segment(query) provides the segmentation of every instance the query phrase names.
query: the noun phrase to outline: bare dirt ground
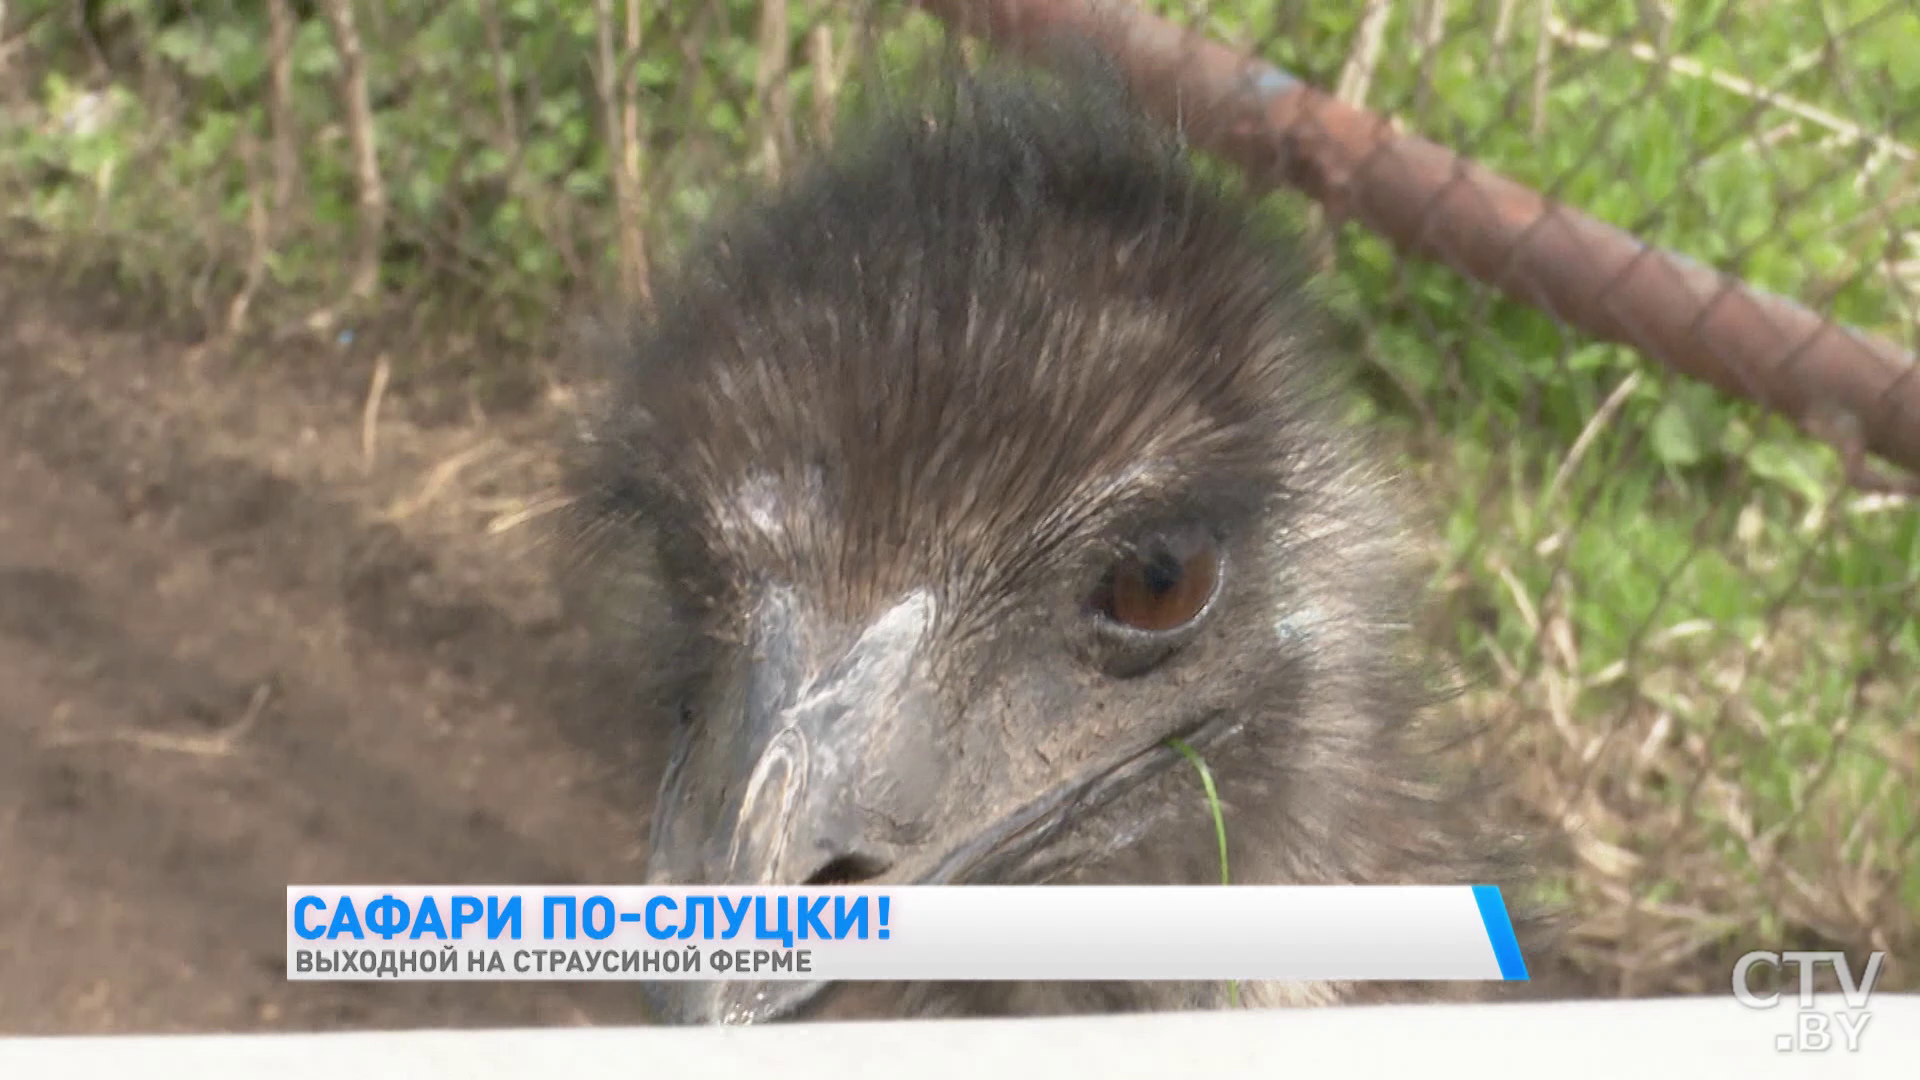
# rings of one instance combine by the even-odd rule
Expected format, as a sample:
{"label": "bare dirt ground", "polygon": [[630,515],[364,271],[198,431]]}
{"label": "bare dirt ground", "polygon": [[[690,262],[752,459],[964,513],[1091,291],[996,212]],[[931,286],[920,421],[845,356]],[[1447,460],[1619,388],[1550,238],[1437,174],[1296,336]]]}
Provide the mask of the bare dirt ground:
{"label": "bare dirt ground", "polygon": [[112,326],[109,305],[38,285],[29,273],[0,266],[0,1033],[82,1033],[640,1022],[635,988],[618,984],[289,984],[284,976],[284,888],[292,882],[622,881],[635,875],[646,796],[623,782],[613,756],[565,722],[582,681],[541,553],[540,498],[551,493],[557,410],[537,404],[508,418],[427,422],[406,393],[386,396],[373,466],[362,455],[361,415],[372,355],[305,345],[308,355],[210,361],[180,341]]}

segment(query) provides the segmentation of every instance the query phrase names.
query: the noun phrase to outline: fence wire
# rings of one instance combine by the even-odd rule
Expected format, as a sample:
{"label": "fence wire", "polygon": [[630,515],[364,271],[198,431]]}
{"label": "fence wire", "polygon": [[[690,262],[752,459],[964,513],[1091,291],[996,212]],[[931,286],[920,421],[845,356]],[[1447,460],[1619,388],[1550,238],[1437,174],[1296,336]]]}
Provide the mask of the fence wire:
{"label": "fence wire", "polygon": [[[1911,471],[1920,461],[1914,354],[1920,286],[1920,4],[1907,0],[1276,0],[1165,3],[1104,9],[1179,30],[1125,38],[1174,88],[1226,55],[1269,80],[1178,102],[1198,144],[1235,163],[1303,225],[1368,377],[1357,409],[1387,436],[1430,499],[1436,643],[1457,659],[1471,689],[1458,705],[1503,733],[1530,814],[1568,842],[1568,866],[1549,883],[1574,924],[1567,956],[1602,994],[1712,990],[1746,949],[1801,941],[1911,956],[1920,938],[1920,530]],[[13,240],[100,267],[227,338],[294,321],[325,329],[378,309],[489,320],[500,341],[534,341],[583,297],[645,296],[649,274],[739,178],[779,176],[808,142],[825,140],[868,66],[936,47],[950,22],[1008,49],[1084,6],[1059,0],[838,4],[789,0],[188,0],[90,4],[0,0],[0,194]],[[1409,202],[1382,187],[1416,139],[1507,179],[1508,247],[1475,251],[1493,232],[1464,195]],[[1276,127],[1275,72],[1311,87],[1326,110]],[[1339,154],[1341,130],[1365,143],[1367,181]],[[1686,256],[1656,277],[1635,253],[1649,246]],[[1811,325],[1783,316],[1767,294],[1797,303]],[[1441,187],[1484,196],[1457,168]],[[1439,158],[1404,157],[1403,180]],[[1832,323],[1818,343],[1793,330]]]}

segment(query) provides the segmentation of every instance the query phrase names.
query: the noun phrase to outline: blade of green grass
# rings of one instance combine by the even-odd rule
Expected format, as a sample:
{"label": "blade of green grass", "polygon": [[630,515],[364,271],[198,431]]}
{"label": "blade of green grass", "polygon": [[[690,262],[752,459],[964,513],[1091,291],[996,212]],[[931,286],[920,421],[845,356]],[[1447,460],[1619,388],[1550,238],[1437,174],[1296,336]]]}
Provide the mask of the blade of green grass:
{"label": "blade of green grass", "polygon": [[[1169,739],[1169,745],[1191,763],[1198,773],[1206,796],[1216,832],[1221,871],[1221,884],[1226,885],[1231,883],[1227,842],[1223,811],[1211,773],[1204,761],[1188,744],[1178,739]],[[1230,981],[1228,985],[1228,999],[1230,1007],[1239,1008],[1238,981]]]}

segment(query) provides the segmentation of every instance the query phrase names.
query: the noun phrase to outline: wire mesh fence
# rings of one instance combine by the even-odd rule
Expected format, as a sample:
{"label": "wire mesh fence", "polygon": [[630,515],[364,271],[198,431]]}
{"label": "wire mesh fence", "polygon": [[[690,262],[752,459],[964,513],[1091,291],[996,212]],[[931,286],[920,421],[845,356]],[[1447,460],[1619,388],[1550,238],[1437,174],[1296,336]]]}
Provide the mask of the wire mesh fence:
{"label": "wire mesh fence", "polygon": [[290,323],[327,329],[374,311],[407,311],[423,328],[481,310],[502,341],[538,342],[557,309],[587,298],[646,295],[649,273],[739,179],[778,177],[860,91],[864,71],[937,47],[951,24],[981,47],[1030,48],[1048,28],[1079,24],[1104,35],[1161,110],[1300,220],[1367,377],[1354,407],[1387,437],[1429,501],[1436,601],[1430,636],[1459,662],[1468,690],[1456,704],[1502,733],[1531,815],[1567,841],[1568,862],[1549,887],[1573,920],[1567,956],[1602,994],[1709,990],[1745,949],[1795,941],[1911,953],[1920,933],[1920,527],[1910,470],[1920,464],[1920,377],[1912,374],[1920,274],[1920,4],[1907,0],[1300,0],[1088,6],[1056,0],[851,4],[753,0],[458,0],[63,3],[9,0],[0,6],[0,193],[12,237],[74,265],[103,266],[227,339]]}

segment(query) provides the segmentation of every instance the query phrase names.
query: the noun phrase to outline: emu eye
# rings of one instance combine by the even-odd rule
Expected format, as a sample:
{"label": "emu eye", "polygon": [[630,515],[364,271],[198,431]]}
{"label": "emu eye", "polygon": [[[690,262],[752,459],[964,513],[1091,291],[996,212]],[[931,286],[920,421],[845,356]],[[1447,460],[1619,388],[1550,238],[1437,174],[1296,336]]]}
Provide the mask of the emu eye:
{"label": "emu eye", "polygon": [[1220,579],[1220,558],[1216,544],[1207,536],[1156,537],[1115,563],[1104,576],[1091,599],[1091,608],[1110,622],[1138,632],[1163,633],[1178,630],[1195,620],[1213,599]]}

